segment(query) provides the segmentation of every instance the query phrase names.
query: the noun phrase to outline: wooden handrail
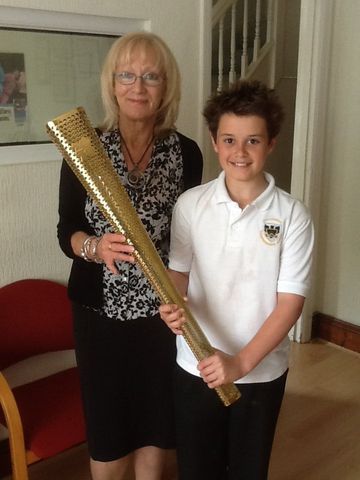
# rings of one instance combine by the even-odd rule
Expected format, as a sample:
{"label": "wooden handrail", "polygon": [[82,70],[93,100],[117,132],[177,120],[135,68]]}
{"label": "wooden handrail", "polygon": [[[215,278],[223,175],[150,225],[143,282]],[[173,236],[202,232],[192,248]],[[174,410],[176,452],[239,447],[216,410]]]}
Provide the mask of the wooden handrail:
{"label": "wooden handrail", "polygon": [[227,11],[231,8],[234,3],[237,3],[233,0],[218,0],[218,2],[214,5],[212,13],[212,24],[213,26],[217,24]]}

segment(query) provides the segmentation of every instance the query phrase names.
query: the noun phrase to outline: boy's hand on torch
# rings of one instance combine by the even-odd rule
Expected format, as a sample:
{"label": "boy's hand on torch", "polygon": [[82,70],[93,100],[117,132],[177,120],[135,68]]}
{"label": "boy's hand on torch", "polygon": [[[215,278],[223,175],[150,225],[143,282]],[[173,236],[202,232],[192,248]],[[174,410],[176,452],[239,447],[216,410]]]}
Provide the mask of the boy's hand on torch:
{"label": "boy's hand on torch", "polygon": [[186,321],[183,309],[178,307],[178,305],[174,304],[162,304],[159,308],[160,317],[167,325],[171,329],[174,334],[178,335],[182,335],[182,326]]}
{"label": "boy's hand on torch", "polygon": [[214,388],[233,382],[248,373],[244,366],[236,355],[229,355],[217,349],[214,354],[202,360],[198,365],[198,369],[202,378],[209,388]]}

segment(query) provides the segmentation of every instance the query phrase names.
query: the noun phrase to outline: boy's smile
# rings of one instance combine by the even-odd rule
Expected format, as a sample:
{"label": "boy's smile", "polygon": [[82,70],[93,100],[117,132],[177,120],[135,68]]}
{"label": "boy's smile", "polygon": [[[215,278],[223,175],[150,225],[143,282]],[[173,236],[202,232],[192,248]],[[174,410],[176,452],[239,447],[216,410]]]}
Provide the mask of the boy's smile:
{"label": "boy's smile", "polygon": [[216,142],[213,139],[213,145],[219,159],[220,164],[225,173],[226,181],[230,194],[238,191],[240,187],[246,187],[247,191],[251,188],[259,194],[258,190],[262,188],[266,189],[266,182],[263,173],[266,160],[273,148],[275,143],[275,139],[269,140],[266,123],[263,118],[255,115],[243,116],[232,114],[224,114],[220,119],[217,133]]}

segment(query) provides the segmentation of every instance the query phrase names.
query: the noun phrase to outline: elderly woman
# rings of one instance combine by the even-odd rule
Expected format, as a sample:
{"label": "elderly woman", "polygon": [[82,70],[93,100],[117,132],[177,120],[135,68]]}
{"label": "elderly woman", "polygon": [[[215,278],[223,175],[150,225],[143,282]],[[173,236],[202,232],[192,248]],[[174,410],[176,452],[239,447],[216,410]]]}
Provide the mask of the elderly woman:
{"label": "elderly woman", "polygon": [[[171,376],[175,360],[175,346],[173,337],[158,315],[158,300],[132,255],[133,247],[126,244],[123,235],[112,232],[109,224],[65,163],[62,165],[60,186],[58,236],[61,247],[65,254],[73,260],[68,288],[73,307],[77,359],[80,372],[92,476],[94,480],[123,479],[131,457],[133,461],[136,480],[159,480],[162,475],[166,451],[175,448]],[[196,143],[178,132],[175,127],[180,97],[180,77],[177,64],[167,45],[156,35],[141,32],[126,35],[113,43],[105,60],[101,78],[102,97],[105,111],[104,123],[98,134],[145,227],[165,264],[168,260],[169,234],[172,211],[175,201],[183,191],[201,182],[202,168],[202,155]]]}

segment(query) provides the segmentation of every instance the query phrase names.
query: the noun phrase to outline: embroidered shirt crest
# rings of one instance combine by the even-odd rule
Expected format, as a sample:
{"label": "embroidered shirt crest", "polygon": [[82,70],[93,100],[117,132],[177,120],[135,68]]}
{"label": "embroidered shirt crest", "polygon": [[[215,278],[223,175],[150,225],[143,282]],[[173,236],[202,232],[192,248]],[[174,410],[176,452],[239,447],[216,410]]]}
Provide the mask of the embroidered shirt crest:
{"label": "embroidered shirt crest", "polygon": [[269,220],[265,220],[263,229],[261,232],[261,236],[264,242],[268,244],[273,245],[277,244],[280,240],[281,236],[281,223],[279,220],[273,219],[267,219]]}

